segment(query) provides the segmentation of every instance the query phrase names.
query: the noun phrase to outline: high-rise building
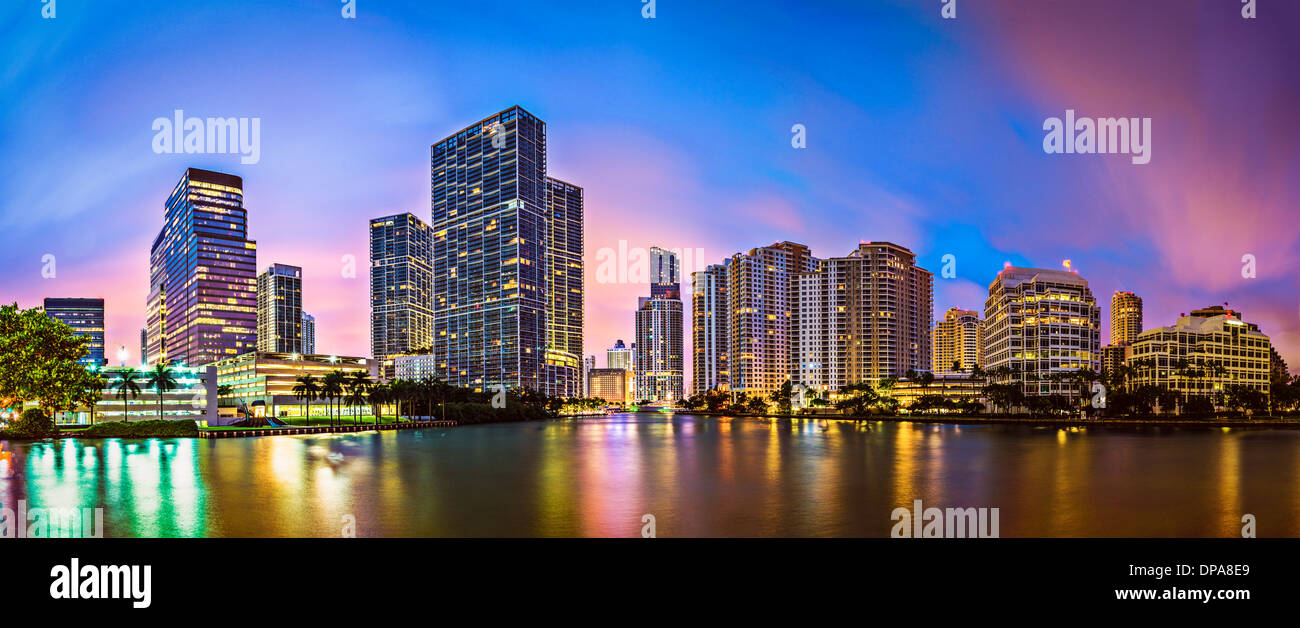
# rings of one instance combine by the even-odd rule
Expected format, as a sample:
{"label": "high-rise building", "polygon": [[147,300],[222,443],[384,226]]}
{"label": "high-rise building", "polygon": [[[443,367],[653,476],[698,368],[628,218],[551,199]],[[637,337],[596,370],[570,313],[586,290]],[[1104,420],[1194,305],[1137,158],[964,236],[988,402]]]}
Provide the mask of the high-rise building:
{"label": "high-rise building", "polygon": [[89,337],[87,346],[88,354],[78,362],[86,366],[101,367],[106,366],[104,328],[104,298],[44,298],[43,305],[46,315],[62,322],[72,329],[74,335]]}
{"label": "high-rise building", "polygon": [[1100,370],[1101,374],[1111,375],[1118,373],[1120,368],[1125,365],[1130,357],[1131,351],[1131,346],[1128,342],[1116,345],[1108,345],[1101,347]]}
{"label": "high-rise building", "polygon": [[1120,291],[1115,291],[1112,297],[1110,315],[1110,344],[1132,343],[1143,330],[1143,299],[1132,292]]}
{"label": "high-rise building", "polygon": [[590,374],[596,367],[596,359],[594,355],[588,355],[583,360],[583,366],[581,392],[581,396],[589,396],[590,386]]}
{"label": "high-rise building", "polygon": [[380,376],[390,380],[395,374],[391,356],[431,347],[433,343],[431,301],[433,278],[430,262],[433,236],[430,227],[409,212],[370,220],[370,262],[371,334],[372,355],[378,365]]}
{"label": "high-rise building", "polygon": [[990,371],[1005,367],[1011,370],[1011,375],[989,378],[996,383],[1019,383],[1029,396],[1054,394],[1079,396],[1080,392],[1077,382],[1053,381],[1048,375],[1088,369],[1096,372],[1100,367],[1100,310],[1086,280],[1073,271],[1009,267],[1002,270],[991,284],[985,308],[984,354],[985,370]]}
{"label": "high-rise building", "polygon": [[147,366],[148,348],[148,343],[147,328],[142,328],[140,334],[140,366]]}
{"label": "high-rise building", "polygon": [[806,245],[787,242],[780,242],[733,255],[727,263],[728,332],[729,336],[728,351],[729,387],[734,392],[755,395],[767,395],[781,387],[787,381],[795,381],[799,376],[798,341],[799,319],[797,274],[815,270],[817,262]]}
{"label": "high-rise building", "polygon": [[153,365],[162,361],[193,366],[204,365],[256,349],[257,306],[256,293],[256,242],[248,239],[247,211],[244,207],[241,177],[189,167],[165,202],[164,224],[151,248],[150,290],[147,305],[147,362]]}
{"label": "high-rise building", "polygon": [[310,355],[316,354],[315,330],[315,320],[313,316],[304,312],[302,315],[302,353]]}
{"label": "high-rise building", "polygon": [[448,383],[482,390],[498,384],[511,388],[543,389],[547,379],[548,337],[546,329],[551,298],[548,292],[549,229],[551,180],[547,178],[546,123],[519,107],[512,107],[473,124],[431,145],[431,206],[433,237],[432,265],[435,279],[432,297],[434,353]]}
{"label": "high-rise building", "polygon": [[726,389],[728,385],[727,355],[729,340],[728,328],[727,269],[726,265],[709,265],[705,270],[692,273],[692,339],[693,360],[692,393],[697,394],[716,388]]}
{"label": "high-rise building", "polygon": [[583,260],[584,242],[584,193],[581,187],[547,177],[546,250],[547,272],[545,286],[548,299],[546,314],[546,370],[543,392],[551,396],[571,397],[585,394],[585,385],[582,373],[584,270]]}
{"label": "high-rise building", "polygon": [[932,367],[931,336],[933,275],[916,265],[916,256],[907,248],[888,242],[862,242],[846,256],[817,261],[812,269],[796,274],[795,328],[794,338],[796,382],[818,391],[833,391],[858,382],[875,383],[886,378],[903,376],[907,371],[927,371]]}
{"label": "high-rise building", "polygon": [[982,366],[982,351],[984,326],[978,312],[954,307],[945,312],[944,319],[937,322],[934,329],[932,345],[933,356],[932,365],[932,372],[937,375],[959,372],[969,373],[974,366]]}
{"label": "high-rise building", "polygon": [[277,263],[270,266],[258,276],[257,293],[257,350],[261,352],[304,353],[302,322],[302,271],[300,267]]}
{"label": "high-rise building", "polygon": [[672,251],[658,247],[651,247],[649,254],[649,281],[651,285],[660,284],[680,284],[680,271],[678,254]]}
{"label": "high-rise building", "polygon": [[[1217,307],[1194,311],[1192,315],[1180,317],[1172,326],[1144,330],[1133,343],[1129,366],[1136,368],[1133,386],[1152,385],[1190,395],[1206,396],[1222,393],[1232,386],[1240,386],[1261,392],[1266,395],[1270,393],[1271,345],[1270,338],[1261,332],[1256,324],[1244,322],[1238,312]],[[1183,370],[1179,366],[1183,361],[1195,374]]]}
{"label": "high-rise building", "polygon": [[634,352],[631,348],[626,347],[623,340],[617,339],[613,347],[606,350],[607,364],[607,368],[612,369],[621,369],[630,371],[634,371]]}
{"label": "high-rise building", "polygon": [[639,399],[655,402],[674,402],[684,397],[683,314],[679,284],[663,279],[672,279],[677,265],[675,254],[655,247],[652,251],[652,260],[658,254],[658,266],[667,270],[661,274],[652,272],[651,279],[660,280],[651,284],[651,297],[638,297],[638,308],[635,314],[636,344],[638,350],[635,355],[635,389]]}

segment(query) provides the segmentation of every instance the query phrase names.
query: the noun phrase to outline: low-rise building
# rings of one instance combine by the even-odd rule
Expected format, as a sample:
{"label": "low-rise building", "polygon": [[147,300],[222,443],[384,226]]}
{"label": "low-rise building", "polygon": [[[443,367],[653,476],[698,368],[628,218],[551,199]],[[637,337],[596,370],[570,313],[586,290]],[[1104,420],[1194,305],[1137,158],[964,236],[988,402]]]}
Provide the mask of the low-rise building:
{"label": "low-rise building", "polygon": [[[319,382],[331,371],[340,370],[350,378],[361,372],[374,380],[378,372],[372,359],[358,357],[294,354],[267,352],[250,352],[215,362],[217,386],[230,386],[228,392],[219,395],[221,403],[220,413],[224,416],[235,416],[241,403],[253,416],[302,416],[304,402],[294,397],[293,389],[298,383],[299,376],[312,374]],[[308,412],[314,416],[324,411],[312,411],[312,404],[307,404]]]}
{"label": "low-rise building", "polygon": [[590,373],[590,389],[589,396],[603,399],[608,402],[622,404],[634,401],[631,394],[634,380],[633,371],[624,369],[592,369]]}
{"label": "low-rise building", "polygon": [[1268,395],[1270,391],[1270,339],[1254,324],[1243,321],[1237,312],[1220,308],[1207,308],[1179,318],[1173,325],[1146,330],[1139,335],[1133,345],[1128,364],[1136,369],[1133,385],[1152,385],[1179,392],[1184,395],[1215,395],[1235,386],[1242,386]]}

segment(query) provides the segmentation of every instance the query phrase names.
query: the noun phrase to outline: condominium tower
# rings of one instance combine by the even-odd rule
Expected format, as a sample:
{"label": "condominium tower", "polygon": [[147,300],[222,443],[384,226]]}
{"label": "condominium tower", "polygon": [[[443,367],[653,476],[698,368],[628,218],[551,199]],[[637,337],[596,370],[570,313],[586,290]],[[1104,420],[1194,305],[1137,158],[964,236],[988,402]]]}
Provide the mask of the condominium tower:
{"label": "condominium tower", "polygon": [[430,263],[432,232],[429,226],[409,212],[370,220],[370,278],[372,355],[377,362],[381,378],[391,379],[395,374],[392,356],[430,347],[433,343],[431,300],[433,279]]}
{"label": "condominium tower", "polygon": [[432,299],[434,355],[446,381],[482,390],[497,384],[516,389],[524,387],[556,394],[575,393],[581,379],[582,239],[583,190],[547,176],[547,135],[545,122],[516,106],[485,118],[431,145],[431,209],[433,236],[432,266],[435,280]]}
{"label": "condominium tower", "polygon": [[302,353],[309,355],[316,354],[315,329],[315,317],[304,312],[302,315],[302,345],[303,343]]}
{"label": "condominium tower", "polygon": [[256,243],[248,238],[247,212],[244,207],[241,177],[189,167],[165,202],[164,223],[150,250],[150,291],[147,302],[147,362],[153,365],[162,361],[196,366],[255,350],[257,337]]}
{"label": "condominium tower", "polygon": [[997,383],[1020,383],[1026,395],[1080,395],[1077,383],[1068,381],[1051,381],[1049,375],[1087,369],[1100,370],[1100,310],[1086,280],[1073,271],[1009,267],[1002,270],[991,284],[985,307],[984,358],[986,372],[1005,367],[1010,369],[1010,375],[993,378]]}
{"label": "condominium tower", "polygon": [[86,366],[102,367],[106,365],[104,330],[104,298],[44,298],[43,308],[47,316],[59,320],[72,329],[74,335],[87,337],[89,341],[87,345],[88,353],[78,362]]}
{"label": "condominium tower", "polygon": [[767,395],[781,387],[786,381],[798,379],[797,332],[799,328],[798,287],[795,278],[797,274],[814,270],[817,265],[807,246],[790,242],[777,242],[772,245],[734,254],[727,263],[727,309],[729,387],[732,391],[754,395]]}
{"label": "condominium tower", "polygon": [[983,323],[978,312],[954,307],[946,311],[943,319],[937,322],[934,329],[932,345],[933,357],[932,372],[937,375],[964,372],[969,373],[974,366],[982,366]]}
{"label": "condominium tower", "polygon": [[[657,274],[652,272],[651,297],[638,297],[638,306],[635,316],[636,344],[638,348],[635,355],[635,390],[639,400],[672,402],[682,399],[684,395],[683,314],[679,284],[665,281],[673,277],[673,273]],[[662,267],[676,269],[675,255],[661,249],[653,249],[661,253]]]}
{"label": "condominium tower", "polygon": [[728,371],[727,358],[729,339],[727,324],[727,267],[723,265],[709,265],[705,270],[692,273],[692,348],[693,354],[692,393],[697,394],[716,388],[728,388]]}
{"label": "condominium tower", "polygon": [[886,378],[903,376],[907,371],[925,371],[931,368],[931,330],[933,291],[933,274],[916,265],[916,255],[906,248],[889,242],[862,242],[846,256],[817,261],[813,269],[796,275],[797,300],[793,309],[797,312],[795,342],[797,375],[795,382],[819,391],[832,391],[860,382],[874,383]]}
{"label": "condominium tower", "polygon": [[257,290],[257,350],[262,352],[303,353],[302,304],[302,271],[300,267],[275,263],[258,276]]}
{"label": "condominium tower", "polygon": [[1112,295],[1110,314],[1110,344],[1132,343],[1143,330],[1143,299],[1132,292],[1117,291]]}

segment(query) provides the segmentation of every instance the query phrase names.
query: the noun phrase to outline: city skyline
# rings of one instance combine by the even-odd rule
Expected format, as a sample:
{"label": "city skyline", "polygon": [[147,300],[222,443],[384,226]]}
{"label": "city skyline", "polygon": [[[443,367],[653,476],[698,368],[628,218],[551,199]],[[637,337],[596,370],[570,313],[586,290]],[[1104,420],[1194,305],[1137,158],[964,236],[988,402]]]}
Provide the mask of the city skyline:
{"label": "city skyline", "polygon": [[[106,344],[113,363],[124,344],[133,364],[149,286],[147,252],[168,187],[189,166],[243,177],[251,240],[257,240],[264,260],[287,260],[304,267],[304,308],[318,317],[321,352],[368,355],[366,273],[343,277],[346,254],[365,267],[364,221],[404,211],[427,217],[427,145],[485,114],[518,104],[544,118],[555,134],[547,173],[586,187],[586,296],[583,355],[601,353],[617,338],[634,338],[629,308],[644,285],[599,282],[599,250],[658,245],[704,250],[681,277],[742,251],[787,239],[824,252],[842,250],[846,240],[890,240],[917,252],[919,266],[935,273],[934,313],[954,307],[977,311],[1002,264],[1053,269],[1069,258],[1102,300],[1118,289],[1143,295],[1147,325],[1166,325],[1181,313],[1223,301],[1247,312],[1292,363],[1300,348],[1296,234],[1277,228],[1300,199],[1285,130],[1265,130],[1260,124],[1287,124],[1280,108],[1298,85],[1283,58],[1251,43],[1286,20],[1249,22],[1213,17],[1204,6],[1178,12],[1159,7],[1041,8],[994,4],[945,25],[934,11],[900,2],[859,10],[872,16],[853,38],[876,37],[898,43],[893,57],[811,76],[803,69],[840,51],[839,36],[777,41],[743,66],[721,54],[700,60],[696,29],[716,27],[718,46],[769,30],[810,28],[807,16],[787,25],[774,7],[760,2],[644,22],[615,7],[556,9],[563,33],[534,35],[557,54],[530,57],[539,42],[485,49],[496,36],[461,7],[439,17],[415,4],[369,11],[402,11],[411,24],[442,19],[467,26],[456,38],[479,56],[452,67],[391,59],[394,70],[364,77],[344,58],[367,38],[392,36],[403,50],[434,52],[441,46],[382,20],[358,21],[355,33],[329,15],[260,6],[243,11],[224,45],[203,42],[160,59],[152,52],[175,35],[143,31],[145,9],[63,11],[52,25],[70,37],[43,56],[30,54],[46,41],[16,38],[0,45],[16,62],[6,96],[40,83],[42,73],[101,45],[82,35],[98,21],[124,22],[121,56],[107,78],[94,78],[95,63],[73,73],[93,97],[112,85],[142,86],[103,109],[40,89],[24,97],[32,107],[0,113],[0,129],[13,151],[0,158],[18,177],[0,215],[17,245],[3,252],[10,298],[29,308],[52,296],[105,297]],[[1042,119],[1072,108],[1094,115],[1150,115],[1155,122],[1153,161],[1139,168],[1117,158],[1045,155],[1038,147]],[[148,150],[150,120],[180,108],[198,115],[259,115],[267,145],[256,165],[225,155],[157,155]],[[303,40],[260,41],[272,20],[289,16],[337,32],[338,55],[319,61],[285,51]],[[219,95],[184,82],[182,66],[226,57],[248,68],[239,89]],[[1143,24],[1162,23],[1193,30],[1197,21],[1214,20],[1207,49],[1234,51],[1211,59],[1160,29],[1138,38],[1130,35]],[[589,91],[554,89],[556,76],[599,80],[611,97],[592,105]],[[246,60],[284,53],[302,62],[300,81]],[[60,185],[16,155],[45,151],[49,172],[86,172],[74,185]],[[325,75],[327,62],[338,86],[312,86],[307,106],[278,87]],[[990,45],[997,20],[1013,10],[1035,25]],[[1102,55],[1083,35],[1105,20],[1122,31]],[[715,103],[694,90],[699,73],[728,75]],[[75,130],[97,137],[95,144],[64,149],[67,125],[38,122],[75,119]],[[789,130],[796,123],[808,128],[808,149],[792,149]],[[370,100],[332,97],[359,87],[386,93]],[[992,68],[974,67],[992,50],[1012,51]],[[574,60],[593,46],[616,48],[604,59]],[[781,58],[798,58],[801,69],[782,81]],[[476,67],[507,67],[504,77],[476,78]],[[943,256],[956,256],[956,279],[942,278]],[[41,277],[46,253],[58,259],[55,278]],[[338,143],[318,143],[323,128],[339,128]],[[126,74],[151,68],[147,89]],[[1252,255],[1256,278],[1243,278],[1244,255]],[[1197,71],[1162,72],[1182,58]],[[922,68],[909,75],[877,63]],[[672,76],[702,62],[685,82]],[[427,96],[456,83],[459,93]],[[962,75],[990,77],[985,87]],[[507,20],[505,34],[526,26]],[[947,106],[960,93],[964,107]]]}

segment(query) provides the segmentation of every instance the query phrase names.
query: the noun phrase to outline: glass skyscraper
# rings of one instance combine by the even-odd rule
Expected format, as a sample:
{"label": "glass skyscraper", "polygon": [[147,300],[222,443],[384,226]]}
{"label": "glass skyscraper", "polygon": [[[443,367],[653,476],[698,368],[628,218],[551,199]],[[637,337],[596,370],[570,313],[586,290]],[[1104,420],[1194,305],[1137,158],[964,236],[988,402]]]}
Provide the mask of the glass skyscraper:
{"label": "glass skyscraper", "polygon": [[411,213],[405,213],[370,220],[371,269],[370,274],[372,355],[378,363],[383,377],[387,379],[396,376],[391,356],[430,348],[432,344],[432,312],[429,306],[433,279],[430,264],[432,233],[428,225]]}
{"label": "glass skyscraper", "polygon": [[233,175],[192,168],[186,170],[165,203],[164,224],[151,248],[150,290],[147,305],[147,363],[154,364],[162,360],[195,367],[255,350],[257,317],[256,282],[256,242],[248,239],[247,212],[243,205],[242,178]]}
{"label": "glass skyscraper", "polygon": [[524,387],[556,394],[577,394],[581,379],[582,243],[582,189],[548,177],[546,123],[519,107],[512,107],[473,124],[431,146],[431,189],[434,357],[446,381],[484,391],[497,384],[516,389]]}
{"label": "glass skyscraper", "polygon": [[302,315],[302,326],[303,344],[302,353],[310,355],[316,353],[315,332],[315,320],[313,316],[304,312]]}
{"label": "glass skyscraper", "polygon": [[658,248],[651,248],[651,297],[639,297],[635,317],[636,345],[638,349],[635,354],[635,387],[638,400],[657,402],[672,402],[682,399],[684,395],[683,316],[679,285],[676,281],[677,258],[675,254]]}
{"label": "glass skyscraper", "polygon": [[271,264],[258,278],[257,350],[263,352],[304,353],[302,321],[302,271],[300,267],[282,264]]}
{"label": "glass skyscraper", "polygon": [[105,357],[104,320],[104,298],[45,298],[43,303],[45,313],[69,326],[77,336],[86,336],[90,338],[87,356],[78,361],[85,366],[101,367],[106,365]]}

